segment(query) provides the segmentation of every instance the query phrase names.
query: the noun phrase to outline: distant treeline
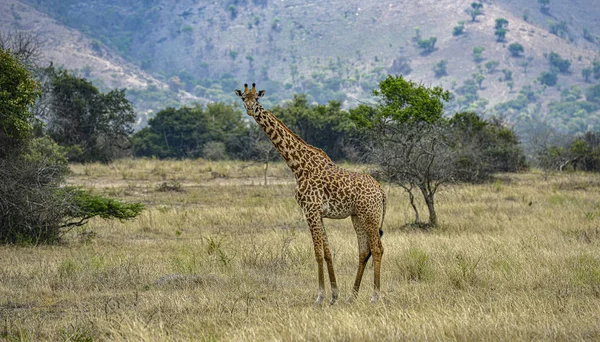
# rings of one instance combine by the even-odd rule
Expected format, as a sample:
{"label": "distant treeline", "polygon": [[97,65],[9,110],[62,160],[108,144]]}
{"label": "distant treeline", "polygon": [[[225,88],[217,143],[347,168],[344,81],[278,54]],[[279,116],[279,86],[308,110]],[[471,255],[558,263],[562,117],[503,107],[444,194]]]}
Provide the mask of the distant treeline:
{"label": "distant treeline", "polygon": [[[42,85],[42,94],[35,111],[38,117],[36,133],[48,135],[64,149],[70,162],[107,162],[125,156],[165,158],[202,158],[216,160],[231,159],[254,160],[269,160],[278,154],[258,125],[235,104],[215,103],[162,109],[150,118],[146,127],[134,133],[135,116],[133,107],[126,98],[124,89],[102,93],[88,81],[68,71],[50,67],[37,71]],[[339,101],[332,101],[324,105],[309,102],[306,94],[296,94],[292,100],[269,108],[280,120],[307,142],[324,150],[333,160],[368,161],[369,132],[360,126],[357,113],[364,114],[365,108],[376,112],[378,105],[363,105],[344,111]],[[479,147],[486,150],[485,162],[477,161],[477,165],[490,173],[502,171],[515,171],[523,168],[526,164],[521,142],[514,129],[497,119],[485,119],[473,112],[463,112],[454,114],[449,122],[457,141],[468,136],[479,141]],[[558,169],[571,168],[580,170],[599,171],[600,149],[596,133],[592,132],[579,136],[563,136],[547,127],[543,133],[533,127],[529,136],[525,137],[528,162],[546,169]],[[466,145],[457,144],[456,148],[467,154]],[[461,163],[475,163],[470,161],[463,159]]]}

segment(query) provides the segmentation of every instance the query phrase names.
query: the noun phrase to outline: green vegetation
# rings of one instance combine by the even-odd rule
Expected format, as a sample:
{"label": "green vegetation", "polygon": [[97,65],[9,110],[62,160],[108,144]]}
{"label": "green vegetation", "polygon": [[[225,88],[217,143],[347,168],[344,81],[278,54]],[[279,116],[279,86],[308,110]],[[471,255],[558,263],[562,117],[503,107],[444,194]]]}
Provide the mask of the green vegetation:
{"label": "green vegetation", "polygon": [[502,28],[497,28],[494,33],[496,37],[496,41],[499,42],[504,42],[505,40],[506,35],[507,31],[505,28],[501,27]]}
{"label": "green vegetation", "polygon": [[524,54],[524,47],[519,43],[513,43],[508,46],[508,49],[511,54],[511,56],[516,57],[520,57],[523,52]]}
{"label": "green vegetation", "polygon": [[453,29],[453,33],[452,31],[453,36],[459,36],[463,34],[464,34],[464,28],[465,22],[463,21],[459,21],[455,27]]}
{"label": "green vegetation", "polygon": [[567,171],[565,170],[600,172],[600,133],[596,132],[588,132],[585,134],[566,141],[546,141],[544,145],[539,145],[534,156],[539,166],[547,171]]}
{"label": "green vegetation", "polygon": [[423,54],[428,54],[434,51],[435,49],[435,43],[437,42],[437,38],[435,37],[431,37],[428,39],[419,39],[418,42],[418,46],[422,51]]}
{"label": "green vegetation", "polygon": [[[172,158],[194,158],[201,157],[213,160],[236,158],[248,160],[262,158],[265,151],[264,142],[268,143],[266,147],[271,145],[255,123],[246,124],[241,111],[233,106],[220,103],[213,103],[205,106],[197,105],[192,107],[168,108],[161,111],[148,121],[149,125],[132,136],[132,148],[134,156],[143,157]],[[291,129],[309,143],[323,149],[335,160],[352,157],[352,149],[345,145],[351,137],[350,125],[346,112],[341,110],[341,103],[333,101],[326,105],[309,105],[307,95],[295,95],[292,101],[269,109]]]}
{"label": "green vegetation", "polygon": [[540,74],[539,78],[538,78],[541,84],[551,87],[556,85],[558,80],[558,75],[554,72],[547,72],[545,71]]}
{"label": "green vegetation", "polygon": [[484,60],[483,55],[482,57],[484,50],[485,52],[485,48],[481,46],[477,46],[475,47],[474,47],[472,52],[473,60],[477,63],[479,63]]}
{"label": "green vegetation", "polygon": [[505,28],[507,27],[509,23],[508,20],[507,20],[503,18],[496,18],[495,21],[495,29]]}
{"label": "green vegetation", "polygon": [[234,141],[235,137],[244,135],[245,130],[241,111],[232,106],[219,103],[213,103],[205,107],[198,105],[193,107],[167,108],[159,112],[148,121],[148,126],[137,132],[132,138],[132,149],[135,156],[166,158],[194,158],[202,156],[204,146],[209,142],[215,142],[228,143],[228,153],[234,153],[237,147]]}
{"label": "green vegetation", "polygon": [[562,21],[561,22],[549,21],[548,26],[549,24],[549,29],[550,33],[565,39],[569,38],[569,32],[568,25],[566,22]]}
{"label": "green vegetation", "polygon": [[429,220],[426,226],[437,227],[438,221],[435,205],[435,195],[441,186],[456,181],[479,181],[488,177],[493,172],[518,170],[524,167],[524,156],[519,146],[519,142],[512,130],[503,126],[500,122],[489,123],[473,113],[460,113],[449,119],[443,116],[444,104],[449,101],[451,94],[440,87],[428,88],[422,85],[418,85],[399,76],[388,76],[373,93],[380,100],[376,106],[362,105],[350,111],[352,119],[367,137],[366,148],[370,161],[378,165],[382,176],[387,180],[398,185],[407,191],[411,205],[415,213],[415,224],[421,225],[419,212],[414,202],[413,190],[420,192],[427,207]]}
{"label": "green vegetation", "polygon": [[324,150],[333,160],[351,159],[357,157],[352,155],[353,152],[350,145],[354,133],[347,111],[341,110],[341,103],[336,101],[331,101],[325,105],[310,105],[306,95],[295,95],[292,101],[270,108],[271,112],[305,141]]}
{"label": "green vegetation", "polygon": [[472,2],[469,9],[467,9],[467,12],[470,14],[472,21],[476,21],[477,16],[481,15],[482,13],[483,4],[480,2]]}
{"label": "green vegetation", "polygon": [[[3,143],[0,152],[0,177],[2,181],[0,188],[0,243],[19,244],[23,245],[58,242],[63,233],[76,226],[84,225],[90,219],[97,216],[107,219],[128,219],[136,217],[144,207],[140,203],[129,204],[95,195],[85,190],[64,186],[66,176],[69,171],[64,150],[37,128],[39,138],[34,138],[34,123],[38,124],[30,109],[39,94],[36,84],[31,75],[19,61],[7,51],[0,49],[0,90],[2,130],[0,134]],[[50,120],[50,125],[56,124]],[[78,99],[72,102],[82,101]]]}
{"label": "green vegetation", "polygon": [[447,67],[447,60],[442,60],[435,64],[435,65],[433,69],[435,76],[438,78],[448,75],[446,67]]}
{"label": "green vegetation", "polygon": [[460,171],[457,175],[457,180],[472,182],[476,182],[490,178],[493,174],[501,172],[516,172],[527,168],[527,164],[517,136],[513,129],[507,126],[501,121],[497,119],[485,120],[473,112],[462,112],[454,115],[449,121],[455,132],[454,148],[459,151],[458,162]]}
{"label": "green vegetation", "polygon": [[586,82],[590,82],[590,76],[592,75],[593,71],[594,70],[590,67],[586,67],[588,68],[583,68],[581,73],[582,75],[582,76]]}
{"label": "green vegetation", "polygon": [[538,0],[538,4],[540,5],[540,11],[543,13],[548,14],[549,12],[549,8],[550,0]]}
{"label": "green vegetation", "polygon": [[465,80],[462,85],[455,90],[456,95],[448,105],[449,109],[455,112],[466,111],[478,111],[484,109],[488,102],[487,100],[479,97],[478,92],[481,87],[481,82],[486,78],[481,74],[474,74],[472,78]]}
{"label": "green vegetation", "polygon": [[571,64],[570,60],[566,59],[563,59],[558,53],[552,52],[548,55],[548,59],[550,64],[550,68],[552,71],[556,71],[562,73],[568,73]]}
{"label": "green vegetation", "polygon": [[485,67],[487,71],[487,73],[495,73],[497,70],[497,68],[500,64],[500,62],[495,60],[491,60],[485,63]]}
{"label": "green vegetation", "polygon": [[132,125],[135,121],[135,115],[132,104],[126,99],[124,90],[113,90],[105,94],[100,92],[92,83],[84,78],[80,78],[65,70],[59,70],[49,67],[43,71],[49,81],[47,86],[50,90],[44,95],[48,102],[48,112],[44,114],[48,125],[45,130],[49,136],[61,146],[65,148],[70,161],[81,162],[99,161],[107,162],[124,155],[129,146],[129,137],[133,131]]}
{"label": "green vegetation", "polygon": [[26,140],[30,137],[32,128],[31,124],[33,116],[29,109],[34,103],[39,94],[39,85],[34,81],[29,72],[18,60],[7,51],[0,49],[0,114],[0,150],[0,157],[7,157],[16,148],[23,145]]}

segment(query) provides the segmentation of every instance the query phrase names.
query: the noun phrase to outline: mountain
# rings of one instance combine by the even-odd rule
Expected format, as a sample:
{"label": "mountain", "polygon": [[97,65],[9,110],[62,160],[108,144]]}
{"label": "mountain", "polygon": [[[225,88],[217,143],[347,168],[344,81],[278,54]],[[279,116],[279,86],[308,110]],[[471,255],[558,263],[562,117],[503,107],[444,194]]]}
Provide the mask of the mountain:
{"label": "mountain", "polygon": [[[267,91],[266,106],[289,98],[302,91],[315,101],[340,100],[347,108],[369,99],[371,90],[388,74],[401,73],[415,82],[434,86],[439,85],[455,93],[455,99],[447,108],[452,111],[473,110],[501,116],[512,122],[523,120],[543,120],[563,131],[574,132],[599,128],[597,104],[588,101],[589,90],[600,76],[600,63],[595,63],[600,45],[600,14],[594,0],[552,0],[542,6],[543,1],[517,0],[458,1],[450,0],[401,1],[347,0],[230,0],[226,1],[186,0],[167,1],[163,0],[0,0],[0,8],[11,14],[0,20],[0,27],[46,34],[51,43],[44,46],[47,56],[69,68],[84,70],[109,87],[145,88],[152,81],[153,89],[167,89],[175,100],[233,101],[232,89],[253,81]],[[524,50],[515,57],[508,48],[516,42]],[[152,101],[146,91],[134,90],[136,96]],[[598,71],[586,80],[582,73],[584,69]],[[564,102],[590,102],[585,105]],[[477,57],[473,49],[482,51]]]}

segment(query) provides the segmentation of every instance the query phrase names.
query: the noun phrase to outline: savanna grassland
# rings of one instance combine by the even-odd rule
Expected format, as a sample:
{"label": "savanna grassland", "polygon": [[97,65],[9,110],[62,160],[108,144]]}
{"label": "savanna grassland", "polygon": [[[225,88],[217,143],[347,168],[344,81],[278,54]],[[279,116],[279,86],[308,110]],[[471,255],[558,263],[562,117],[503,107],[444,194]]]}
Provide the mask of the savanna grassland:
{"label": "savanna grassland", "polygon": [[[420,230],[407,225],[413,215],[403,190],[387,184],[388,204],[383,240],[385,250],[382,268],[382,301],[371,305],[372,269],[367,270],[358,300],[351,304],[313,306],[317,288],[316,267],[310,235],[295,202],[293,177],[284,164],[270,165],[268,186],[263,184],[263,165],[238,162],[123,160],[110,164],[71,165],[70,183],[81,185],[99,194],[145,203],[147,209],[135,220],[123,222],[94,219],[87,227],[67,233],[61,246],[0,246],[0,339],[33,341],[146,340],[449,340],[600,340],[600,176],[574,173],[544,175],[536,172],[498,176],[497,181],[479,185],[454,185],[446,187],[437,197],[441,226],[433,230]],[[325,220],[342,298],[349,296],[357,264],[357,241],[349,220]],[[348,168],[366,171],[367,167],[347,164]]]}

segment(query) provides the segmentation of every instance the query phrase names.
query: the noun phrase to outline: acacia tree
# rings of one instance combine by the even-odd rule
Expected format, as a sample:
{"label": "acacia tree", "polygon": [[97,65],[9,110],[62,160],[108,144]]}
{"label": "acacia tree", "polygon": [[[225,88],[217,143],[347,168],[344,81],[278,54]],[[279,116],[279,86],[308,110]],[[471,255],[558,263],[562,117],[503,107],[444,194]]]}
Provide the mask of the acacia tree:
{"label": "acacia tree", "polygon": [[39,39],[37,35],[33,35],[23,32],[17,31],[15,32],[0,32],[0,50],[6,51],[10,50],[12,56],[13,56],[21,63],[30,69],[36,65],[40,61],[42,54],[41,52]]}
{"label": "acacia tree", "polygon": [[450,93],[439,87],[429,88],[406,80],[401,76],[388,76],[388,78],[380,82],[380,88],[372,93],[380,99],[377,106],[362,105],[351,111],[351,117],[358,126],[363,128],[370,138],[369,153],[372,162],[377,163],[384,178],[403,187],[407,192],[415,213],[415,223],[420,224],[420,217],[414,201],[413,189],[418,189],[422,195],[429,213],[428,226],[437,226],[438,220],[435,208],[435,195],[442,185],[451,181],[457,172],[456,166],[457,154],[451,147],[451,136],[447,120],[443,118],[443,102],[450,100]]}
{"label": "acacia tree", "polygon": [[473,2],[472,4],[471,2],[470,8],[466,10],[470,15],[472,19],[473,23],[475,21],[477,16],[481,14],[481,9],[483,8],[483,4],[480,2]]}

